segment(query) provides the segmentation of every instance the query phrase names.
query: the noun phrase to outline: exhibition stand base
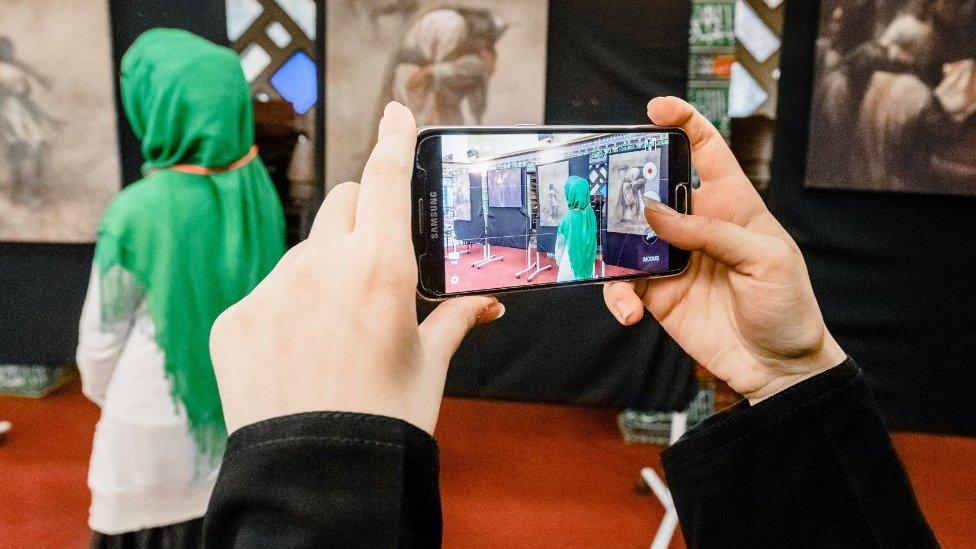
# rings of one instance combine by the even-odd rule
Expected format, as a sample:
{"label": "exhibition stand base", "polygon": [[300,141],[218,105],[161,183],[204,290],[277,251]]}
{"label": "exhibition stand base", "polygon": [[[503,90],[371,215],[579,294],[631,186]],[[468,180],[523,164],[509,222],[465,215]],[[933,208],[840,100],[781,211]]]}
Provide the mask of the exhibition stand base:
{"label": "exhibition stand base", "polygon": [[[523,249],[492,245],[490,249],[491,262],[486,263],[483,259],[485,250],[481,244],[474,244],[469,247],[470,252],[445,261],[445,273],[448,291],[466,291],[502,287],[531,285],[556,282],[557,278],[557,266],[555,260],[550,258],[544,253],[539,253],[537,259],[534,253],[530,255],[527,262],[527,251]],[[606,265],[606,277],[634,273],[634,270]],[[528,275],[533,275],[530,280]]]}

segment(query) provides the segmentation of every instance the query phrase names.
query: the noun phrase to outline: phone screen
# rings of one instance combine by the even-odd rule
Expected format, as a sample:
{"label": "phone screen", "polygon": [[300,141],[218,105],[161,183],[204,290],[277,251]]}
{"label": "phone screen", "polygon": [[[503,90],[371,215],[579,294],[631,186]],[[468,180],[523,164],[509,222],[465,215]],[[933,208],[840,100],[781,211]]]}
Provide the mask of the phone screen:
{"label": "phone screen", "polygon": [[686,165],[681,173],[671,173],[672,142],[679,136],[667,131],[631,131],[615,133],[546,132],[441,134],[436,147],[429,147],[439,162],[427,163],[435,172],[426,174],[426,189],[437,189],[440,224],[440,253],[441,269],[436,292],[449,295],[647,276],[675,271],[671,248],[656,235],[644,217],[643,198],[670,204],[674,190],[672,174],[686,184],[688,176]]}

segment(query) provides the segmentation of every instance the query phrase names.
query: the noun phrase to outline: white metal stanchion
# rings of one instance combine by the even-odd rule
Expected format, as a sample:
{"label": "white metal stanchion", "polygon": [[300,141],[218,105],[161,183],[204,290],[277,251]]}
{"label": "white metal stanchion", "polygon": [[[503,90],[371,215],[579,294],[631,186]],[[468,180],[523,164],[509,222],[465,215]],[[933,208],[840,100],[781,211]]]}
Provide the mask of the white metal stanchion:
{"label": "white metal stanchion", "polygon": [[[525,274],[531,272],[526,279],[529,283],[542,272],[552,269],[552,264],[541,265],[540,254],[537,245],[531,245],[527,251],[527,260],[528,266],[515,274],[515,278],[519,278]],[[531,256],[534,250],[534,258]]]}
{"label": "white metal stanchion", "polygon": [[[651,545],[650,549],[666,549],[670,544],[678,524],[678,517],[671,494],[663,481],[651,467],[644,467],[640,473],[642,478],[660,502],[664,508],[665,512]],[[671,419],[670,443],[674,444],[684,433],[687,429],[687,412],[673,412]]]}
{"label": "white metal stanchion", "polygon": [[517,279],[521,278],[522,275],[534,269],[537,265],[537,261],[533,262],[531,251],[533,246],[531,242],[526,248],[526,268],[515,273],[514,277]]}
{"label": "white metal stanchion", "polygon": [[[491,255],[491,248],[488,237],[488,214],[485,201],[482,203],[484,224],[484,238],[482,250],[483,252],[483,257],[482,259],[471,264],[472,268],[480,269],[486,265],[498,261],[502,261],[503,257]],[[486,193],[486,188],[483,184],[482,191]]]}
{"label": "white metal stanchion", "polygon": [[500,256],[495,256],[491,254],[491,247],[486,238],[483,247],[483,259],[479,261],[472,263],[471,266],[475,268],[480,269],[485,266],[496,261],[503,261],[504,258]]}

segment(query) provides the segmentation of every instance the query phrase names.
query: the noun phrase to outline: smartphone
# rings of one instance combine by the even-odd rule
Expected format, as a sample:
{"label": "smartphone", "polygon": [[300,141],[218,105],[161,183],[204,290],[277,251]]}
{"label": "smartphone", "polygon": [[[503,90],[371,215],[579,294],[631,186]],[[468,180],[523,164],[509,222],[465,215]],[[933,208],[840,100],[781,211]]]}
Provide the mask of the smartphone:
{"label": "smartphone", "polygon": [[413,212],[413,240],[419,271],[418,294],[432,301],[460,295],[494,294],[524,290],[681,274],[688,265],[690,254],[659,239],[644,218],[643,197],[666,203],[683,214],[691,211],[690,141],[682,129],[653,126],[518,126],[510,127],[427,127],[419,130],[412,184]]}

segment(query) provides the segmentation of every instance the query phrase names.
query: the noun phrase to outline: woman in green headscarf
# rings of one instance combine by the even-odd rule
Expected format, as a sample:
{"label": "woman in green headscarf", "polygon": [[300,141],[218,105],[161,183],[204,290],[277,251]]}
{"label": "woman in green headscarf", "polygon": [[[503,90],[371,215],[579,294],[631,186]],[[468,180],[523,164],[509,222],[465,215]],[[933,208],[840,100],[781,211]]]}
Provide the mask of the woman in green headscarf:
{"label": "woman in green headscarf", "polygon": [[569,210],[558,225],[556,245],[557,273],[557,281],[570,281],[592,278],[597,252],[597,220],[589,198],[589,186],[586,180],[577,176],[570,176],[564,185],[564,191]]}
{"label": "woman in green headscarf", "polygon": [[210,326],[221,312],[247,294],[270,271],[285,251],[283,211],[264,165],[256,155],[250,90],[235,53],[182,30],[156,29],[141,35],[121,60],[121,98],[130,125],[142,144],[144,177],[117,195],[100,224],[91,281],[82,317],[77,358],[86,394],[103,408],[93,445],[89,477],[92,500],[89,523],[96,534],[94,546],[113,546],[160,538],[137,531],[167,526],[168,535],[193,545],[211,492],[227,435],[208,348]]}

